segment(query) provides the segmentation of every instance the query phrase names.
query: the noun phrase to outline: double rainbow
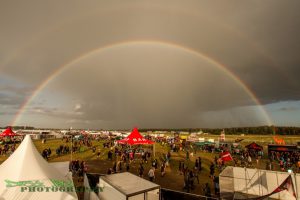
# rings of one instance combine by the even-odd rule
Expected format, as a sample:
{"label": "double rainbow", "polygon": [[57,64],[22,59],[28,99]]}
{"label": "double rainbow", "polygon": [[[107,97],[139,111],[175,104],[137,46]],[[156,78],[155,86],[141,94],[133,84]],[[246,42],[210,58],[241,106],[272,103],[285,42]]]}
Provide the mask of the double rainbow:
{"label": "double rainbow", "polygon": [[11,124],[16,126],[20,122],[23,115],[27,109],[34,100],[47,85],[57,77],[64,73],[70,67],[83,59],[110,49],[115,48],[134,45],[138,44],[139,45],[155,45],[162,46],[179,49],[196,56],[204,60],[218,68],[220,71],[230,78],[237,84],[238,84],[241,89],[256,103],[265,119],[268,124],[266,124],[271,126],[272,122],[269,116],[259,100],[251,89],[235,74],[231,71],[224,65],[216,60],[203,53],[187,47],[174,43],[164,41],[156,40],[135,40],[131,41],[125,41],[109,44],[92,50],[88,52],[82,54],[78,56],[66,63],[65,63],[59,67],[42,82],[39,84],[32,94],[32,95],[27,98],[22,105],[16,115]]}

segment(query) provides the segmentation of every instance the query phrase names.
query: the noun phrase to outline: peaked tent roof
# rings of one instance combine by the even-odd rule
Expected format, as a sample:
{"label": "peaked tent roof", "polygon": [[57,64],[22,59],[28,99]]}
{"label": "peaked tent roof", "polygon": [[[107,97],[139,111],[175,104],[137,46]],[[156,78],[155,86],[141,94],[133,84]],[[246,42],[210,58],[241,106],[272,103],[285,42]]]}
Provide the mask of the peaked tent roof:
{"label": "peaked tent roof", "polygon": [[131,145],[142,144],[154,144],[154,142],[150,140],[145,139],[139,132],[137,128],[134,128],[130,135],[127,137],[121,140],[116,141],[121,144],[127,144]]}
{"label": "peaked tent roof", "polygon": [[19,135],[13,132],[11,127],[7,127],[7,129],[3,131],[0,135],[0,136],[4,137],[8,137],[19,136]]}
{"label": "peaked tent roof", "polygon": [[263,147],[254,142],[250,143],[250,144],[245,146],[246,148],[251,149],[259,150],[263,150]]}
{"label": "peaked tent roof", "polygon": [[51,179],[67,182],[73,181],[67,176],[62,174],[45,160],[42,157],[34,145],[29,135],[27,135],[23,141],[13,154],[5,161],[0,165],[0,193],[1,199],[46,199],[44,200],[60,199],[69,200],[78,199],[75,192],[59,192],[61,191],[54,192],[50,191],[46,192],[44,188],[44,192],[30,192],[26,191],[22,192],[20,186],[11,187],[7,187],[5,180],[16,182],[23,181],[40,181],[44,186],[49,187],[53,186]]}
{"label": "peaked tent roof", "polygon": [[81,133],[79,134],[84,135],[88,135],[89,133],[84,130],[83,130],[79,132]]}

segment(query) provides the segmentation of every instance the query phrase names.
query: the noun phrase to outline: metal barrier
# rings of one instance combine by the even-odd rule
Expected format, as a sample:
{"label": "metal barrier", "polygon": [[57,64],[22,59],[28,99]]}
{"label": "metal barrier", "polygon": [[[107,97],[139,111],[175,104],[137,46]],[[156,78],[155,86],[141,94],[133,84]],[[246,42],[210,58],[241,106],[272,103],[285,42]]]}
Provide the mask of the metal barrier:
{"label": "metal barrier", "polygon": [[210,197],[194,194],[178,191],[167,189],[165,188],[161,188],[161,200],[175,200],[173,199],[180,200],[222,200],[219,198],[214,197]]}

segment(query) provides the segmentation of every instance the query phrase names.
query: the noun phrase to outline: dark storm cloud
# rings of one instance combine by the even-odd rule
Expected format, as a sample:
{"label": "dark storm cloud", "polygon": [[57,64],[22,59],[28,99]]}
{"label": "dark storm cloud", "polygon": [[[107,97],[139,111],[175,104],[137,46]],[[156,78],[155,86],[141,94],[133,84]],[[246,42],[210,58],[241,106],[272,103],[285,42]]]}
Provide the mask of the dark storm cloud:
{"label": "dark storm cloud", "polygon": [[68,118],[79,116],[83,114],[81,111],[66,111],[56,107],[52,107],[38,106],[34,106],[32,107],[31,107],[26,111],[30,114],[39,114],[51,116],[53,117]]}
{"label": "dark storm cloud", "polygon": [[26,99],[32,92],[32,88],[28,87],[17,86],[11,85],[7,85],[2,83],[2,84],[0,87],[0,105],[5,106],[9,106],[13,108],[19,108]]}
{"label": "dark storm cloud", "polygon": [[[253,104],[253,100],[249,99],[249,95],[234,81],[223,73],[213,65],[203,61],[197,57],[186,52],[180,49],[173,49],[162,45],[152,44],[146,45],[142,43],[120,48],[113,48],[89,58],[89,57],[76,64],[55,80],[49,87],[54,91],[60,89],[63,93],[78,99],[79,105],[74,106],[85,112],[76,119],[89,120],[91,123],[100,119],[108,123],[113,121],[114,126],[120,128],[124,127],[129,128],[134,125],[138,124],[144,127],[196,127],[202,117],[205,118],[201,112],[214,111],[231,108],[237,105],[246,105]],[[232,113],[233,119],[240,116],[234,113]],[[80,79],[75,75],[80,73]],[[165,55],[162,59],[160,55]]]}
{"label": "dark storm cloud", "polygon": [[[60,67],[86,53],[103,46],[121,41],[140,40],[164,41],[178,44],[204,54],[223,64],[248,86],[263,104],[300,100],[300,83],[298,76],[300,72],[300,36],[300,2],[296,0],[287,1],[275,0],[266,0],[242,1],[236,0],[213,2],[215,1],[143,1],[95,1],[87,3],[80,1],[67,1],[53,2],[27,1],[22,2],[4,1],[0,3],[0,24],[1,28],[0,43],[0,72],[28,85],[38,86]],[[65,118],[70,118],[69,123],[79,123],[78,121],[86,119],[86,124],[96,124],[104,121],[108,124],[118,119],[120,126],[126,126],[139,122],[146,126],[172,126],[180,123],[187,126],[197,122],[198,118],[202,118],[204,123],[208,124],[203,113],[220,111],[220,116],[225,116],[224,111],[244,106],[253,106],[255,102],[231,80],[227,76],[209,68],[207,63],[200,62],[201,58],[188,60],[186,55],[176,55],[184,61],[180,65],[169,60],[163,60],[155,56],[157,68],[147,71],[138,70],[138,66],[147,66],[151,68],[151,60],[146,57],[151,54],[141,47],[140,51],[146,54],[136,56],[134,62],[113,55],[106,63],[100,60],[90,64],[90,71],[80,68],[65,72],[60,80],[51,82],[53,88],[67,96],[79,99],[74,105],[74,110],[55,110],[53,106],[31,109],[31,113],[54,116],[59,114]],[[20,104],[31,91],[19,88],[4,88],[0,91],[15,91],[14,94],[0,93],[2,104]],[[188,119],[183,123],[183,118],[178,118],[176,110]],[[233,119],[239,117],[238,110],[231,113]],[[251,113],[251,117],[245,117],[244,121],[251,121],[255,114]],[[128,76],[141,82],[136,86]],[[118,63],[119,67],[112,71],[110,68]],[[123,60],[114,64],[110,59]],[[165,51],[160,57],[168,57]],[[159,83],[151,83],[154,78]],[[124,48],[124,53],[131,50]],[[106,76],[97,77],[98,73]],[[160,73],[157,78],[155,71]],[[146,59],[146,64],[140,59]],[[202,116],[197,116],[200,111]]]}
{"label": "dark storm cloud", "polygon": [[300,108],[298,107],[283,107],[278,110],[282,111],[286,111],[290,112],[300,110]]}

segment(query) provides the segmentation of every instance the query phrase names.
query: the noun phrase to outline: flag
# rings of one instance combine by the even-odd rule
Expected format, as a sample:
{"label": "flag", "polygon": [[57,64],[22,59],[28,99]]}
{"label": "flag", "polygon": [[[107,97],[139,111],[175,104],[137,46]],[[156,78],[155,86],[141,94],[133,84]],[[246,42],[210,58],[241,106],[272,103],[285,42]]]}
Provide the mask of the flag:
{"label": "flag", "polygon": [[221,153],[221,158],[223,162],[224,160],[224,162],[233,160],[232,156],[231,155],[228,151]]}
{"label": "flag", "polygon": [[287,190],[292,196],[296,197],[296,194],[295,189],[293,184],[291,175],[290,174],[280,186],[279,186],[272,192],[273,194],[279,192],[284,191],[282,190]]}

